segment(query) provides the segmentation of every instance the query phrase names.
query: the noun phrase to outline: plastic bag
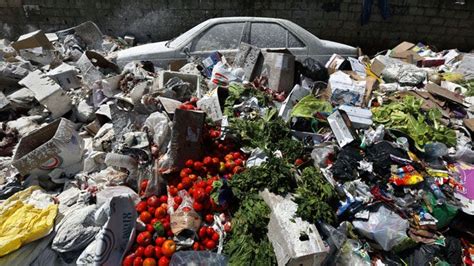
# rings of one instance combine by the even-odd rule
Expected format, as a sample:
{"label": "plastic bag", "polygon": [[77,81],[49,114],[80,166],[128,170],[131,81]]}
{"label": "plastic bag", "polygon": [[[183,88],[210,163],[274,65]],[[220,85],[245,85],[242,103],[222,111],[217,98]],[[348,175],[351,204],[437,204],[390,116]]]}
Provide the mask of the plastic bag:
{"label": "plastic bag", "polygon": [[172,257],[170,263],[171,266],[186,265],[205,265],[222,266],[226,266],[228,263],[228,259],[226,256],[212,252],[206,251],[181,251],[175,253]]}
{"label": "plastic bag", "polygon": [[406,232],[409,226],[408,221],[403,219],[397,214],[387,208],[382,204],[375,212],[371,212],[368,221],[357,220],[353,221],[353,226],[357,229],[359,233],[368,238],[374,240],[386,251],[390,251],[395,246],[402,242],[407,237]]}
{"label": "plastic bag", "polygon": [[164,154],[166,152],[166,148],[171,138],[171,122],[167,115],[160,112],[153,112],[145,121],[143,127],[147,129],[149,134],[153,137],[153,143],[158,147],[160,154]]}
{"label": "plastic bag", "polygon": [[302,63],[303,67],[302,71],[301,71],[304,76],[309,78],[313,80],[314,81],[322,81],[326,82],[329,78],[328,71],[326,67],[320,62],[311,58],[307,58]]}
{"label": "plastic bag", "polygon": [[95,213],[97,209],[96,204],[87,206],[79,203],[65,213],[63,218],[56,228],[56,235],[53,240],[51,248],[58,252],[64,253],[85,248],[94,238],[100,229],[100,225],[96,224],[95,217]]}
{"label": "plastic bag", "polygon": [[335,151],[335,145],[326,143],[319,145],[314,147],[314,148],[311,153],[311,158],[313,159],[315,167],[327,167],[329,158],[334,155]]}
{"label": "plastic bag", "polygon": [[39,186],[32,186],[15,194],[0,205],[0,257],[10,253],[25,244],[41,238],[47,235],[52,231],[54,224],[54,220],[58,211],[58,205],[55,204],[51,196],[43,192]]}
{"label": "plastic bag", "polygon": [[190,230],[194,232],[194,233],[198,230],[201,223],[201,218],[199,214],[193,209],[193,200],[185,191],[181,191],[177,194],[184,200],[182,202],[176,211],[170,215],[170,222],[171,230],[175,236],[186,230]]}

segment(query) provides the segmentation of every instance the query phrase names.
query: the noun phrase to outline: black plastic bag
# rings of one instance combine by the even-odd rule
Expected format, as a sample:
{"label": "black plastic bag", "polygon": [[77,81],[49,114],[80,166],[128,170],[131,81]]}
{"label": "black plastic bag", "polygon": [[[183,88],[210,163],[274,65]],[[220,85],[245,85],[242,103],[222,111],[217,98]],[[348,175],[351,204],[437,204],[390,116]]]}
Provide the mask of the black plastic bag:
{"label": "black plastic bag", "polygon": [[301,74],[313,80],[314,81],[322,81],[327,82],[329,78],[329,76],[327,68],[320,62],[312,58],[308,58],[303,61]]}

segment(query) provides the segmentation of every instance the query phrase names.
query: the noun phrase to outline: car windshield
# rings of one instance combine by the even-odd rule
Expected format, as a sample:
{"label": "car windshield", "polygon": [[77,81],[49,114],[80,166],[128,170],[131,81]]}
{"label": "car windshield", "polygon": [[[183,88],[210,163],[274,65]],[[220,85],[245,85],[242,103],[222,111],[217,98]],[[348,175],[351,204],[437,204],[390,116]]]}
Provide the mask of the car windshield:
{"label": "car windshield", "polygon": [[168,41],[166,44],[167,47],[172,47],[174,48],[179,46],[184,43],[185,43],[190,40],[194,34],[202,29],[208,22],[209,21],[206,21],[199,24],[187,31],[177,37],[174,38]]}

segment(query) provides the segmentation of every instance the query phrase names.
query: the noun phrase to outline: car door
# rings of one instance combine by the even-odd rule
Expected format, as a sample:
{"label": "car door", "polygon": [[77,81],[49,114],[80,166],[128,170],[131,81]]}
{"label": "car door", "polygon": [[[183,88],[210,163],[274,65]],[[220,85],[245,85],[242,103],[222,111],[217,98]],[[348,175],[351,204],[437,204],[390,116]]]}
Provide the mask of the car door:
{"label": "car door", "polygon": [[189,51],[192,56],[205,57],[215,51],[218,51],[229,59],[234,57],[238,50],[239,45],[243,37],[246,22],[243,21],[239,22],[225,22],[212,25],[196,36],[189,44]]}
{"label": "car door", "polygon": [[307,47],[303,41],[285,27],[277,23],[271,22],[252,22],[250,30],[250,44],[254,45],[262,49],[287,49],[298,59],[305,58],[307,55]]}

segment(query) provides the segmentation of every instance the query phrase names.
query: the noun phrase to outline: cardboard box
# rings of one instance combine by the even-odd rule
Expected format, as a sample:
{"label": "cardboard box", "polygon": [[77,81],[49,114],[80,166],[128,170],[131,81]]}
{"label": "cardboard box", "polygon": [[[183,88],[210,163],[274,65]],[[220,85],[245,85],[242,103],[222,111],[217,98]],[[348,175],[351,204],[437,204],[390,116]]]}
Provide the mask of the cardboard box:
{"label": "cardboard box", "polygon": [[258,47],[245,43],[240,43],[239,50],[236,55],[233,64],[233,68],[244,68],[244,80],[253,81],[257,74],[258,69],[260,68],[260,64],[262,64],[263,59],[261,55],[261,51]]}
{"label": "cardboard box", "polygon": [[445,63],[445,59],[443,58],[425,58],[418,61],[417,62],[417,66],[420,67],[435,67],[443,65]]}
{"label": "cardboard box", "polygon": [[267,50],[267,53],[264,54],[264,61],[262,69],[262,73],[266,73],[268,78],[268,87],[274,91],[279,92],[283,91],[287,93],[291,90],[293,86],[295,66],[295,56],[290,53],[286,48],[282,50]]}
{"label": "cardboard box", "polygon": [[192,111],[176,109],[174,114],[172,134],[171,135],[171,140],[168,153],[172,163],[171,170],[183,168],[187,159],[197,160],[202,157],[203,147],[203,134],[205,117],[205,113],[201,111]]}
{"label": "cardboard box", "polygon": [[18,84],[25,86],[29,89],[34,92],[36,99],[50,111],[53,118],[57,118],[65,114],[72,109],[72,105],[71,98],[65,94],[64,90],[53,80],[43,74],[39,69],[35,71],[30,73],[24,78]]}
{"label": "cardboard box", "polygon": [[176,77],[180,78],[182,80],[191,84],[191,89],[192,87],[193,91],[197,91],[199,87],[200,82],[200,78],[199,76],[194,74],[190,74],[172,71],[163,71],[159,73],[159,78],[158,76],[157,83],[153,87],[163,88],[164,86],[171,78]]}
{"label": "cardboard box", "polygon": [[82,169],[81,162],[83,151],[83,140],[75,130],[72,122],[63,118],[61,118],[53,122],[30,133],[22,138],[19,143],[12,160],[12,165],[17,168],[21,175],[33,174],[38,175],[45,175],[55,169],[61,168],[67,174],[73,174]]}
{"label": "cardboard box", "polygon": [[345,105],[340,105],[339,110],[345,111],[349,118],[354,128],[366,128],[370,127],[373,123],[372,118],[372,113],[369,109],[365,109],[357,107]]}
{"label": "cardboard box", "polygon": [[444,99],[446,99],[452,102],[460,104],[460,105],[464,105],[464,97],[461,95],[452,92],[439,86],[439,85],[429,82],[425,87],[429,93],[430,93],[435,96],[438,96]]}
{"label": "cardboard box", "polygon": [[213,52],[212,54],[202,61],[202,63],[204,68],[203,72],[204,70],[205,75],[209,78],[211,77],[213,68],[217,63],[217,62],[221,61],[221,59],[222,55],[218,52]]}
{"label": "cardboard box", "polygon": [[222,108],[228,95],[228,91],[223,88],[217,87],[211,91],[197,102],[197,107],[201,109],[214,121],[221,121],[223,117]]}
{"label": "cardboard box", "polygon": [[328,73],[331,74],[337,71],[337,70],[341,70],[348,67],[345,67],[348,63],[345,58],[337,54],[333,54],[330,58],[326,63],[325,67],[328,69]]}
{"label": "cardboard box", "polygon": [[46,73],[46,75],[53,79],[54,80],[64,89],[74,88],[78,88],[81,87],[81,82],[77,76],[78,74],[75,67],[71,66],[66,63],[62,63],[61,65],[57,67]]}
{"label": "cardboard box", "polygon": [[94,50],[102,50],[103,35],[97,25],[91,21],[87,21],[74,27],[56,32],[56,34],[60,39],[64,39],[68,35],[73,34],[79,37],[86,45],[87,49]]}
{"label": "cardboard box", "polygon": [[[297,204],[292,201],[289,197],[285,198],[266,191],[259,193],[271,210],[270,219],[268,226],[268,231],[267,235],[274,249],[277,260],[279,266],[306,266],[321,265],[328,254],[329,248],[324,243],[315,225],[309,223],[296,216]],[[301,239],[302,234],[306,235],[308,239]]]}
{"label": "cardboard box", "polygon": [[382,73],[386,66],[379,58],[375,57],[373,60],[370,68],[372,72],[373,73],[377,76],[380,77]]}
{"label": "cardboard box", "polygon": [[342,110],[337,110],[331,114],[327,119],[330,126],[335,136],[338,143],[341,148],[357,139],[357,135],[352,127],[350,120],[347,114]]}
{"label": "cardboard box", "polygon": [[121,72],[118,66],[105,58],[101,54],[91,51],[87,51],[83,53],[83,54],[76,63],[77,67],[80,69],[82,76],[82,80],[88,87],[92,88],[93,84],[97,81],[101,80],[105,77],[103,73],[97,69],[100,68],[117,73]]}
{"label": "cardboard box", "polygon": [[27,34],[21,35],[15,43],[14,41],[11,45],[15,50],[19,51],[23,49],[41,47],[45,49],[50,49],[50,50],[54,49],[53,45],[50,42],[42,30],[36,30],[38,31],[31,32]]}
{"label": "cardboard box", "polygon": [[408,42],[405,41],[399,44],[391,50],[391,52],[390,56],[395,57],[399,57],[400,54],[409,50],[416,46],[415,45],[415,44]]}

